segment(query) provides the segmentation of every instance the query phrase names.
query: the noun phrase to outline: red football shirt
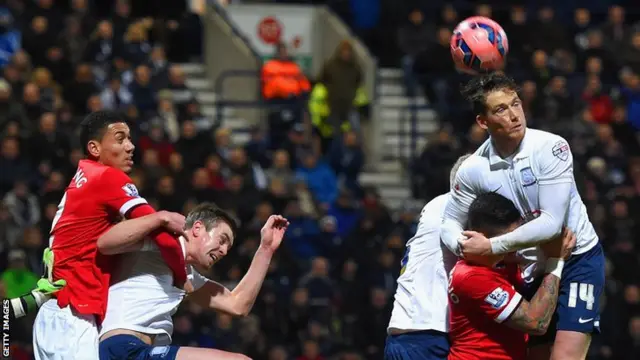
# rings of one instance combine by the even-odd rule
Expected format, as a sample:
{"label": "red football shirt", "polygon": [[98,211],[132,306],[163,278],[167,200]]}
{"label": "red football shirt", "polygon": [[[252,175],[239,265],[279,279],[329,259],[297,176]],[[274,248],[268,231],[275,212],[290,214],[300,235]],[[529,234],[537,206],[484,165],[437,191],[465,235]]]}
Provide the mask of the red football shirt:
{"label": "red football shirt", "polygon": [[62,308],[69,305],[80,314],[96,315],[100,323],[106,310],[110,276],[109,272],[116,258],[100,254],[97,250],[97,239],[129,211],[138,205],[148,203],[139,194],[132,180],[123,171],[89,160],[81,160],[78,165],[78,169],[66,190],[53,221],[49,244],[54,253],[53,280],[63,279],[67,281],[67,285],[54,295],[58,301],[58,306]]}
{"label": "red football shirt", "polygon": [[448,359],[453,360],[495,360],[526,359],[526,352],[527,334],[508,327],[502,323],[510,317],[517,308],[522,300],[522,296],[513,287],[521,284],[521,279],[517,265],[507,265],[503,267],[491,268],[473,265],[460,260],[451,271],[449,289],[450,323],[450,331],[451,347]]}

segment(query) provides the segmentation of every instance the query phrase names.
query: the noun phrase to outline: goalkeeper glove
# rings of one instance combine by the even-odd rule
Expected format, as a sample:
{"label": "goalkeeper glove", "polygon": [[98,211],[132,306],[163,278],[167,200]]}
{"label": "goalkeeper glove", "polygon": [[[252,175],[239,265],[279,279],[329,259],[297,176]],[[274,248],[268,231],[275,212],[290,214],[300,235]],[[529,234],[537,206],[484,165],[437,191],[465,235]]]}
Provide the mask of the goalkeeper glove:
{"label": "goalkeeper glove", "polygon": [[50,280],[52,277],[51,275],[54,257],[53,252],[48,248],[44,250],[43,261],[45,268],[46,277],[41,278],[37,283],[37,287],[29,293],[10,300],[10,317],[17,319],[35,311],[43,305],[46,301],[50,299],[52,294],[63,288],[66,284],[66,280],[58,280],[54,282]]}

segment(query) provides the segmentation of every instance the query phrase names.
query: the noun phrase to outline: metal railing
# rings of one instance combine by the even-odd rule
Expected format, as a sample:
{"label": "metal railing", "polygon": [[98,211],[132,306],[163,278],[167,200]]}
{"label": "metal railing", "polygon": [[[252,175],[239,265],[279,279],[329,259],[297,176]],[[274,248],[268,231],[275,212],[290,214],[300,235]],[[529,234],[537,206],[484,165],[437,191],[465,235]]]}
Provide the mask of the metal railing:
{"label": "metal railing", "polygon": [[207,0],[207,3],[211,8],[229,27],[233,35],[237,38],[242,41],[252,54],[258,63],[262,64],[262,59],[260,55],[251,42],[244,33],[240,31],[233,21],[229,16],[223,6],[215,0]]}

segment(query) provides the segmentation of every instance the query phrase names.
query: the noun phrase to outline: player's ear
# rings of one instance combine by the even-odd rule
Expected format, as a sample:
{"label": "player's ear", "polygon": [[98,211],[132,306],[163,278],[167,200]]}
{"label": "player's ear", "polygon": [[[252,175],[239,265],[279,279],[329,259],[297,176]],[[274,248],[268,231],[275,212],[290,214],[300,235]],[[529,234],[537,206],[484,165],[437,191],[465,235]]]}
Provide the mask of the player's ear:
{"label": "player's ear", "polygon": [[204,225],[201,221],[197,220],[199,221],[195,221],[191,229],[190,230],[193,237],[196,238],[201,236],[201,233],[204,229]]}
{"label": "player's ear", "polygon": [[476,122],[479,126],[481,128],[484,130],[488,130],[487,121],[486,117],[483,115],[481,114],[476,116]]}
{"label": "player's ear", "polygon": [[95,158],[99,158],[101,151],[101,147],[100,143],[96,140],[90,140],[87,144],[87,150],[89,155]]}

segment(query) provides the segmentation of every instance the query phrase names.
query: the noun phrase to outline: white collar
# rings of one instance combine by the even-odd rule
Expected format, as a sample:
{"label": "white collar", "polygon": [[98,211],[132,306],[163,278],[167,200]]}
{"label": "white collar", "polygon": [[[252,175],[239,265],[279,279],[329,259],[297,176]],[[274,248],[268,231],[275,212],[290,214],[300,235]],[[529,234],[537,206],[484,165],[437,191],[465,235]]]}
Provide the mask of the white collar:
{"label": "white collar", "polygon": [[[520,144],[512,156],[514,162],[528,157],[528,154],[523,150],[526,148],[527,140],[527,136],[530,130],[526,128],[524,136]],[[489,139],[490,142],[489,147],[489,160],[490,166],[501,164],[506,164],[508,161],[500,156],[496,151],[493,142]]]}
{"label": "white collar", "polygon": [[183,236],[180,236],[178,240],[181,246],[181,248],[183,255],[185,258],[186,261],[186,246],[185,241],[186,241]]}

